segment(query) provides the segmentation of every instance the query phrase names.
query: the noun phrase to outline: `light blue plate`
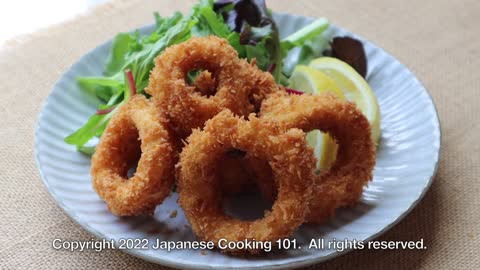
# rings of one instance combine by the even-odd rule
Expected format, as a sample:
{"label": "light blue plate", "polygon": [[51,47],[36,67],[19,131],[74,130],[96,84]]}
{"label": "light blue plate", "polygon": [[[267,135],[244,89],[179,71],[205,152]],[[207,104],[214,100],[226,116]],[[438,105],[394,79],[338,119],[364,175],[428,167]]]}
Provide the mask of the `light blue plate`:
{"label": "light blue plate", "polygon": [[[432,100],[423,86],[407,68],[387,53],[366,40],[360,38],[364,43],[368,60],[368,80],[378,99],[381,111],[381,140],[378,147],[377,162],[374,172],[374,179],[365,190],[361,202],[355,207],[339,211],[335,218],[322,226],[304,225],[293,236],[303,248],[271,253],[263,257],[253,258],[232,257],[216,251],[208,251],[204,255],[198,250],[176,250],[169,252],[165,250],[124,250],[129,254],[167,266],[188,269],[230,269],[234,268],[249,269],[281,269],[305,266],[321,262],[342,254],[333,250],[307,249],[310,239],[323,238],[327,241],[333,239],[368,240],[380,235],[402,219],[420,200],[430,185],[435,172],[439,157],[441,135],[438,117]],[[63,75],[54,87],[40,114],[35,137],[35,156],[42,179],[55,200],[73,220],[97,237],[109,239],[131,238],[148,239],[152,245],[157,239],[172,241],[192,241],[196,239],[176,200],[177,196],[173,195],[157,208],[153,217],[135,218],[120,218],[111,214],[104,203],[92,189],[89,158],[77,152],[74,147],[64,143],[63,138],[84,124],[95,111],[98,101],[81,91],[74,80],[78,76],[101,75],[110,45],[108,41],[84,56]],[[283,36],[295,31],[310,22],[311,18],[275,13],[275,19]],[[333,25],[327,34],[333,36],[354,34]],[[153,30],[153,25],[140,29],[145,33]],[[169,218],[169,214],[175,210],[179,211],[176,218]]]}

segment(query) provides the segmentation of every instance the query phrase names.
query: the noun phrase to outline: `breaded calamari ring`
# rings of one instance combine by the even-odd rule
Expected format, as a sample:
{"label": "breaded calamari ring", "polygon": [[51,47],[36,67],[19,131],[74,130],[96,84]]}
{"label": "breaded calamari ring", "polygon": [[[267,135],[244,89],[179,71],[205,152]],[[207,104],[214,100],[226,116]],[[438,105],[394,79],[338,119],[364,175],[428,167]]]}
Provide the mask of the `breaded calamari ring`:
{"label": "breaded calamari ring", "polygon": [[[160,203],[170,194],[174,181],[174,167],[175,161],[174,152],[169,133],[165,125],[165,121],[160,110],[142,95],[138,95],[131,98],[127,103],[120,107],[112,118],[103,134],[92,158],[91,174],[94,189],[107,204],[112,213],[119,216],[133,216],[153,213],[156,205]],[[133,177],[127,179],[127,171],[134,166],[139,157],[137,169]]]}
{"label": "breaded calamari ring", "polygon": [[[305,133],[298,129],[280,130],[276,124],[261,120],[251,114],[248,121],[242,120],[227,110],[222,112],[207,122],[204,130],[194,130],[180,156],[179,169],[177,174],[179,197],[179,203],[191,225],[193,230],[199,238],[217,243],[221,238],[230,241],[243,241],[247,240],[272,241],[290,236],[303,222],[309,210],[308,204],[311,199],[311,187],[313,183],[313,171],[315,164],[313,152],[306,144]],[[277,199],[273,205],[271,211],[267,212],[263,218],[252,221],[244,221],[233,218],[225,213],[222,204],[223,199],[220,180],[217,175],[218,161],[226,152],[233,149],[244,151],[258,158],[267,160],[273,169],[275,181],[279,187]],[[242,250],[232,249],[225,252],[239,253],[248,252],[254,254],[261,252],[256,249]]]}
{"label": "breaded calamari ring", "polygon": [[[254,63],[250,64],[245,60],[238,58],[238,53],[228,44],[227,40],[213,36],[207,37],[194,37],[182,43],[169,47],[155,59],[155,67],[151,72],[148,86],[145,91],[152,95],[155,102],[165,109],[172,124],[181,137],[188,136],[194,128],[203,127],[205,121],[211,118],[224,109],[229,109],[236,115],[245,116],[259,108],[261,102],[267,94],[279,90],[271,74],[259,70]],[[189,85],[186,79],[189,71],[203,69],[214,75],[208,81],[215,81],[216,91],[210,95],[202,95],[203,88]],[[201,73],[204,78],[209,73]],[[207,83],[206,91],[211,83]],[[197,85],[202,86],[198,81]]]}
{"label": "breaded calamari ring", "polygon": [[[372,178],[372,173],[375,163],[375,145],[371,138],[370,123],[354,103],[341,101],[332,94],[328,93],[317,95],[287,95],[283,93],[276,93],[264,101],[260,112],[261,118],[274,120],[287,128],[299,128],[306,132],[317,129],[330,134],[337,142],[339,146],[336,159],[331,168],[317,176],[314,187],[312,202],[310,206],[311,210],[307,220],[316,223],[320,223],[334,214],[336,208],[354,205],[360,198],[364,187]],[[268,181],[268,179],[261,180]]]}
{"label": "breaded calamari ring", "polygon": [[[219,161],[219,176],[222,180],[222,188],[226,195],[237,194],[251,189],[254,187],[254,183],[250,176],[245,163],[244,154],[240,151],[231,151],[225,154],[224,158]],[[204,95],[210,95],[215,93],[216,85],[215,79],[207,69],[198,74],[193,83],[197,91]]]}

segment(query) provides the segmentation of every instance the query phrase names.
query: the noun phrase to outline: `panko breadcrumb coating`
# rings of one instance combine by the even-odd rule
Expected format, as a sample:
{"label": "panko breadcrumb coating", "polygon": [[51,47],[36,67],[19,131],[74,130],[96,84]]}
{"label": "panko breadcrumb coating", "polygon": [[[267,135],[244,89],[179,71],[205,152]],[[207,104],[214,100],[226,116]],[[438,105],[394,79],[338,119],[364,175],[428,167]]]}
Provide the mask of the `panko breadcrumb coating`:
{"label": "panko breadcrumb coating", "polygon": [[[145,90],[152,96],[151,101],[141,95],[135,95],[115,113],[105,130],[93,156],[91,172],[95,190],[106,203],[112,213],[121,216],[152,214],[154,210],[171,192],[176,172],[178,201],[195,234],[202,240],[219,243],[220,238],[230,242],[254,241],[261,242],[270,241],[274,246],[276,240],[287,238],[304,222],[320,223],[332,216],[337,208],[357,203],[365,186],[371,178],[375,160],[375,146],[371,138],[370,123],[353,103],[345,102],[328,93],[317,95],[289,95],[283,86],[276,85],[272,75],[257,68],[254,59],[251,63],[238,58],[238,54],[225,39],[212,36],[193,38],[168,48],[155,60],[155,68],[151,71],[149,85]],[[223,201],[227,195],[251,188],[256,183],[263,195],[275,202],[262,218],[252,221],[239,220],[224,212]],[[316,163],[312,148],[307,145],[305,132],[316,129],[329,133],[339,144],[336,161],[329,170],[314,174]],[[222,251],[238,254],[260,254],[261,248],[231,249]],[[138,160],[138,166],[134,176],[128,179],[127,172]],[[189,71],[200,71],[193,82],[188,82]],[[169,214],[170,219],[177,216],[176,210]]]}
{"label": "panko breadcrumb coating", "polygon": [[375,163],[375,145],[371,138],[371,130],[369,122],[354,103],[341,101],[330,93],[315,95],[306,94],[300,95],[290,95],[278,92],[263,102],[260,114],[262,118],[270,119],[281,124],[285,128],[299,128],[306,132],[317,129],[329,134],[336,140],[339,147],[336,160],[330,169],[317,176],[314,187],[310,213],[307,219],[311,222],[320,223],[332,216],[337,208],[356,204],[360,198],[364,187],[372,178],[372,173]]}
{"label": "panko breadcrumb coating", "polygon": [[[277,91],[278,87],[270,73],[259,70],[255,63],[249,63],[243,59],[239,59],[236,50],[229,45],[227,40],[213,36],[207,37],[193,37],[187,41],[167,48],[155,61],[155,66],[150,75],[149,85],[146,89],[147,93],[151,94],[155,102],[165,109],[168,117],[177,132],[183,137],[188,136],[193,128],[201,128],[207,120],[211,118],[224,109],[229,109],[236,115],[245,116],[259,109],[261,101],[270,93]],[[200,73],[200,78],[194,83],[198,86],[189,85],[186,79],[189,71],[203,69],[209,71]],[[201,95],[210,92],[212,83],[217,87],[212,95]]]}
{"label": "panko breadcrumb coating", "polygon": [[[274,123],[260,120],[252,114],[247,121],[234,116],[229,110],[220,113],[206,123],[204,130],[194,130],[181,154],[177,177],[178,183],[179,203],[197,236],[201,239],[216,242],[221,239],[232,241],[254,240],[259,241],[274,241],[288,237],[303,223],[309,210],[308,204],[311,200],[311,192],[313,184],[313,173],[315,162],[312,149],[307,146],[304,132],[298,129],[290,129],[284,132]],[[232,149],[239,149],[260,159],[268,161],[273,170],[274,179],[278,187],[278,196],[272,208],[263,218],[252,221],[244,221],[233,218],[225,213],[222,205],[223,193],[217,173],[219,158]],[[248,252],[256,255],[261,250],[224,250],[228,252],[239,253]]]}
{"label": "panko breadcrumb coating", "polygon": [[[170,194],[174,181],[174,168],[175,160],[174,151],[166,125],[166,121],[161,112],[157,107],[143,96],[138,95],[133,97],[117,111],[110,121],[100,140],[92,159],[91,173],[94,188],[99,195],[107,204],[112,213],[119,216],[133,216],[153,213],[156,205],[160,203]],[[133,177],[127,180],[127,173],[139,158],[138,167]]]}

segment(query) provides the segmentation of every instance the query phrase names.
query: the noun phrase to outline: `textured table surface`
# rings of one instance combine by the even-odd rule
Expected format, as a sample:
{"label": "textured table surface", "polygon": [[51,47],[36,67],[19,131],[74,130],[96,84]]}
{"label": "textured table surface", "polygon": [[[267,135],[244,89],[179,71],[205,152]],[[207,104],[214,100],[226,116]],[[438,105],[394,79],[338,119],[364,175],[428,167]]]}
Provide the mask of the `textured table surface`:
{"label": "textured table surface", "polygon": [[[442,152],[438,173],[431,188],[421,202],[405,219],[382,236],[380,240],[417,240],[423,237],[428,250],[391,251],[369,250],[356,251],[308,269],[480,269],[480,263],[480,183],[478,176],[480,169],[480,145],[477,141],[480,136],[479,106],[480,92],[480,39],[478,28],[480,24],[480,2],[476,0],[462,0],[388,1],[372,0],[304,1],[271,0],[267,3],[273,10],[316,17],[326,16],[334,23],[365,37],[388,51],[411,69],[425,85],[436,103],[442,126]],[[117,0],[102,5],[85,14],[67,22],[9,42],[0,52],[0,111],[1,115],[0,142],[0,177],[2,184],[0,191],[0,269],[165,269],[161,266],[146,262],[118,251],[78,252],[56,251],[50,245],[54,238],[82,240],[90,240],[92,236],[66,216],[49,195],[38,174],[33,157],[33,138],[35,122],[41,106],[52,86],[65,70],[81,56],[99,44],[113,37],[117,32],[129,30],[153,22],[152,10],[167,15],[176,10],[187,11],[195,1],[136,0],[126,1]]]}

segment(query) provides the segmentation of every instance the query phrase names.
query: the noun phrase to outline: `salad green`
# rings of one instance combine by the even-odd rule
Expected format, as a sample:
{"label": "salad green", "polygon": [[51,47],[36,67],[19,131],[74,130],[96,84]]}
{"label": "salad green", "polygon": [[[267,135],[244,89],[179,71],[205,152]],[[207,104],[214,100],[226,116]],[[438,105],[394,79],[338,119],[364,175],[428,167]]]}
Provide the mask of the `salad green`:
{"label": "salad green", "polygon": [[[93,138],[101,136],[109,121],[119,107],[127,101],[133,93],[148,95],[144,90],[148,83],[149,75],[154,66],[154,59],[169,46],[183,42],[194,36],[203,36],[214,35],[227,39],[230,44],[238,53],[240,58],[255,59],[260,69],[272,72],[277,83],[285,84],[293,66],[304,63],[318,56],[322,53],[318,46],[320,33],[328,28],[328,20],[320,19],[284,39],[280,40],[279,33],[271,14],[263,1],[234,0],[226,1],[201,0],[187,16],[177,12],[169,17],[162,17],[158,13],[154,14],[156,23],[154,31],[148,35],[140,35],[138,31],[131,33],[118,33],[113,40],[110,52],[105,64],[103,75],[98,77],[78,77],[78,83],[82,90],[97,97],[103,103],[95,114],[90,117],[86,124],[64,139],[66,143],[76,146],[79,151],[88,154],[92,154],[96,146],[89,146],[88,142]],[[295,47],[300,47],[301,52],[295,59],[293,64],[285,65],[284,60],[288,53]]]}

